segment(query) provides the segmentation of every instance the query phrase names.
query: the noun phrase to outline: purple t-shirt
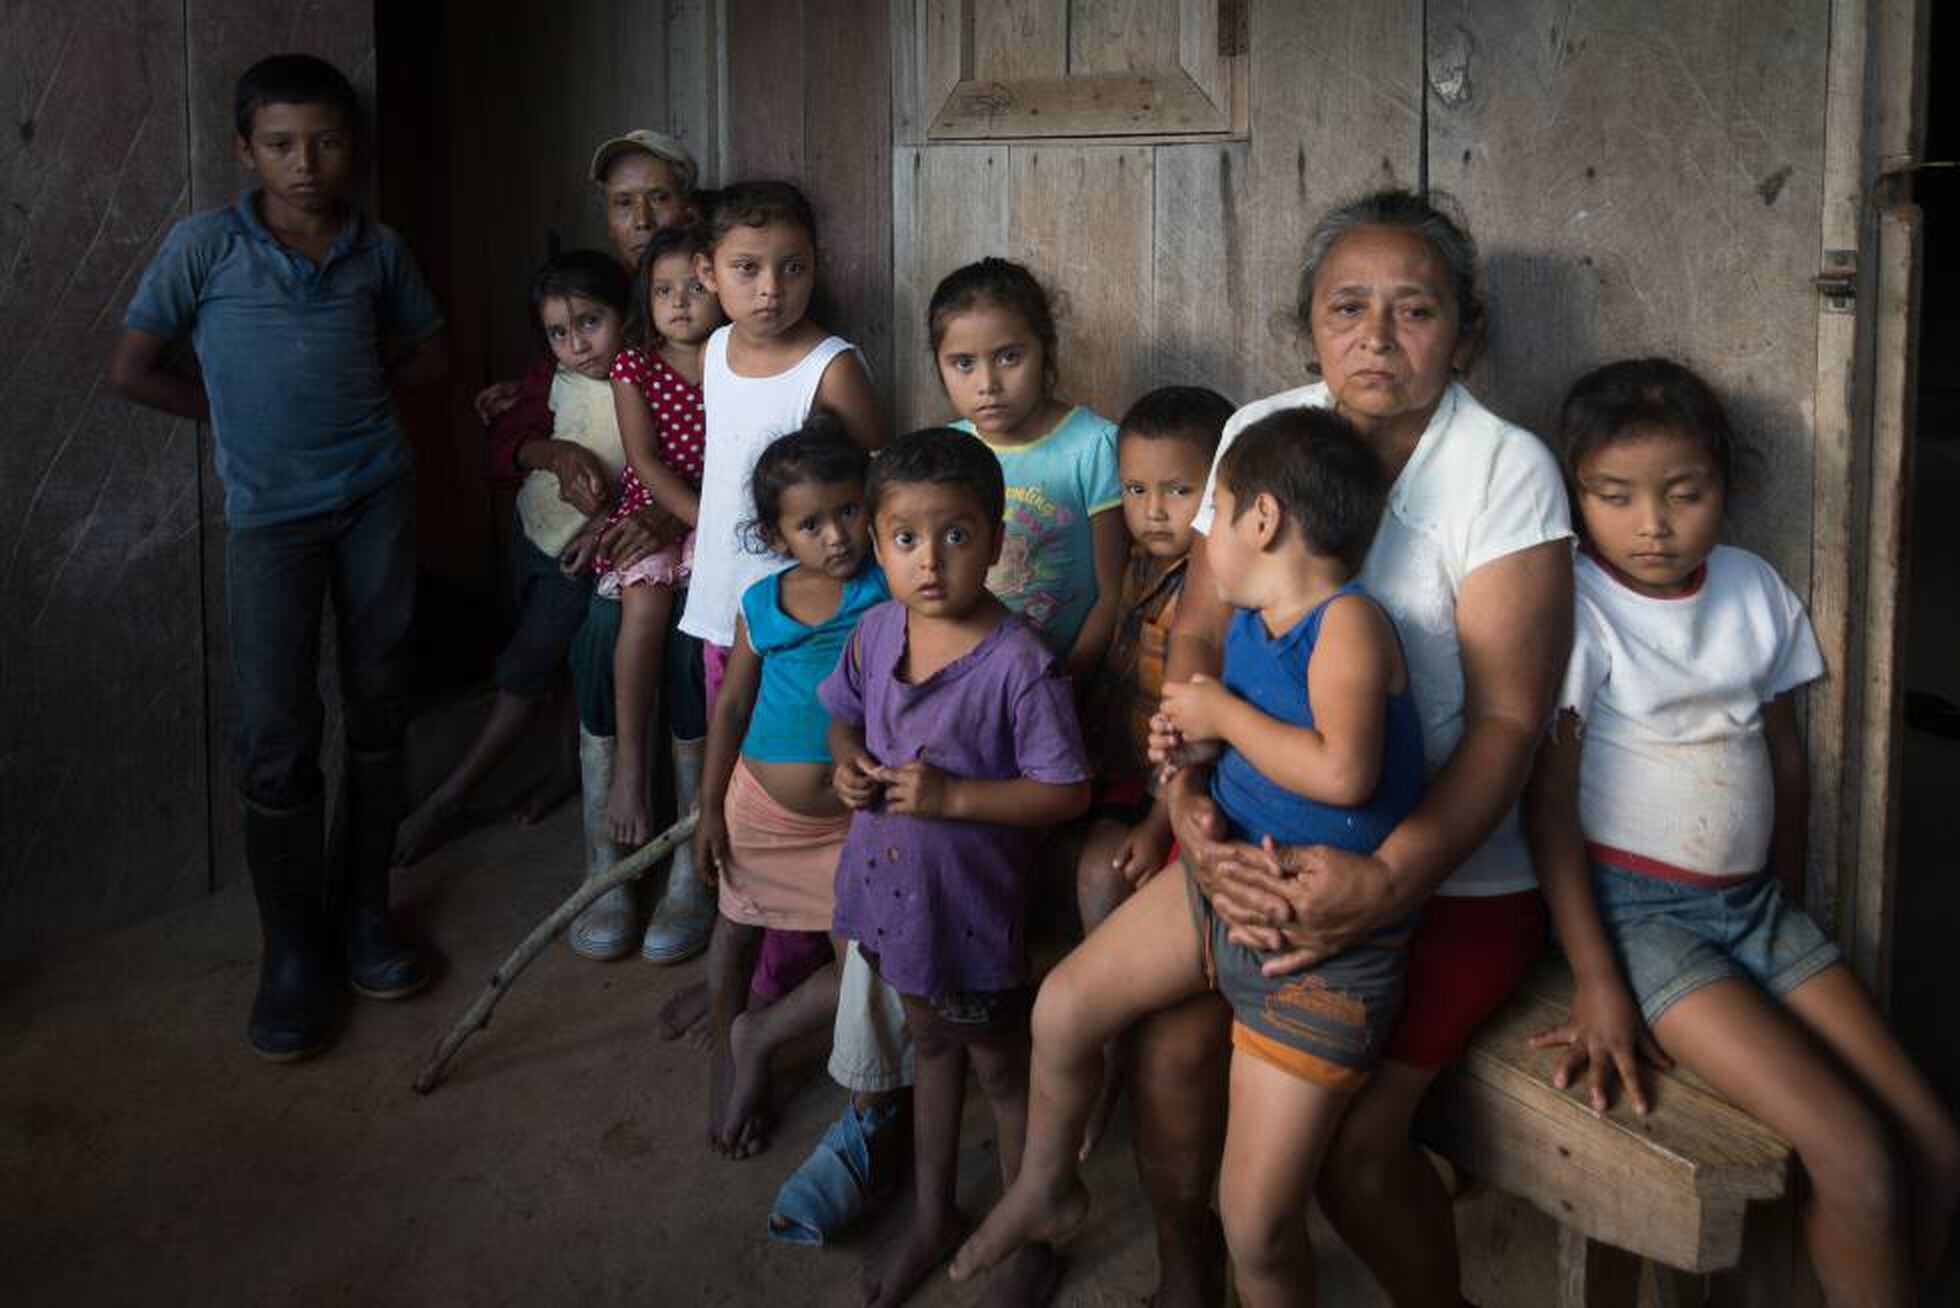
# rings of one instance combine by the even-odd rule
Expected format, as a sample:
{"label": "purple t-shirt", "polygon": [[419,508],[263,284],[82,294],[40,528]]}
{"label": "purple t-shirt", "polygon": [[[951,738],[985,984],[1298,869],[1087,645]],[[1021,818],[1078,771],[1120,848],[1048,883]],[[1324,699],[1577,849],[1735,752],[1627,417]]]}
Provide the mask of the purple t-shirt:
{"label": "purple t-shirt", "polygon": [[[1068,681],[1039,637],[1020,618],[1009,615],[972,650],[918,685],[899,680],[898,669],[906,645],[907,609],[894,600],[867,610],[836,668],[819,686],[819,699],[837,719],[863,727],[868,752],[887,767],[921,760],[961,778],[1072,784],[1091,777]],[[897,815],[873,809],[854,813],[837,872],[834,930],[879,956],[879,973],[899,992],[914,996],[1010,989],[1026,981],[1024,925],[1031,830],[1003,825]]]}

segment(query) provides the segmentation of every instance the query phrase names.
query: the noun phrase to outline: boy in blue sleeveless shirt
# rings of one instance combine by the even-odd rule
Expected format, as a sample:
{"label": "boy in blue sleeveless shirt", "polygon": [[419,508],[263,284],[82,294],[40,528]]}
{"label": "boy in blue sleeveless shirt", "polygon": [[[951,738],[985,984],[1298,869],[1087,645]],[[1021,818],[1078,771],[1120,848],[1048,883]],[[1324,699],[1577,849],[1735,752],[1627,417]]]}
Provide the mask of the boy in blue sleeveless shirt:
{"label": "boy in blue sleeveless shirt", "polygon": [[[402,241],[346,204],[359,161],[360,113],[352,87],[334,67],[305,54],[265,59],[244,73],[235,91],[236,154],[259,184],[231,206],[180,221],[167,236],[132,297],[110,373],[120,392],[137,403],[211,424],[227,500],[227,599],[238,714],[236,747],[247,853],[264,936],[260,980],[246,1034],[255,1051],[275,1061],[303,1057],[327,1042],[340,979],[371,998],[402,998],[427,982],[424,966],[388,923],[388,861],[404,798],[403,740],[408,713],[408,653],[415,578],[411,452],[396,421],[391,392],[437,378],[446,366],[441,315]],[[344,833],[329,870],[324,831],[323,712],[317,688],[320,622],[332,593],[346,738]],[[164,366],[172,344],[188,335],[202,380],[185,379]]]}

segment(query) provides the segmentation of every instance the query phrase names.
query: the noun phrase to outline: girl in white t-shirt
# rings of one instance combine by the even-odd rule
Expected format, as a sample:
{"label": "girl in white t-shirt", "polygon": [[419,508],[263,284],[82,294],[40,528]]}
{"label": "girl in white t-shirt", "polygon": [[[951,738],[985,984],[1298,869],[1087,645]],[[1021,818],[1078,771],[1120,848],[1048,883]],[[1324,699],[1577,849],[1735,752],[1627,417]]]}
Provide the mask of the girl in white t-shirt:
{"label": "girl in white t-shirt", "polygon": [[1960,1134],[1830,940],[1794,901],[1805,869],[1808,786],[1793,694],[1826,671],[1800,600],[1764,560],[1719,543],[1736,442],[1718,399],[1700,377],[1673,361],[1650,359],[1608,364],[1576,382],[1560,415],[1567,471],[1582,527],[1574,643],[1554,731],[1541,750],[1526,804],[1535,865],[1578,987],[1569,1019],[1533,1042],[1562,1048],[1552,1080],[1562,1088],[1584,1072],[1594,1111],[1608,1108],[1608,1080],[1617,1073],[1638,1113],[1651,1104],[1636,1061],[1686,1066],[1791,1142],[1811,1180],[1805,1235],[1830,1303],[1908,1304],[1938,1263],[1960,1191]]}

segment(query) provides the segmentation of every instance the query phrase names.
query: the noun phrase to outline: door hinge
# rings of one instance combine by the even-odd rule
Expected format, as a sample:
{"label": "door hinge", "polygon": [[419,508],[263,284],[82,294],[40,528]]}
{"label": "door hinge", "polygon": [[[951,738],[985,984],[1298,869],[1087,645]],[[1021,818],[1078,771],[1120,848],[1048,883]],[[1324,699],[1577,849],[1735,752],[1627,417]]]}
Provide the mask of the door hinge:
{"label": "door hinge", "polygon": [[1822,300],[1825,313],[1854,313],[1857,276],[1857,258],[1854,250],[1833,249],[1824,251],[1824,269],[1812,282]]}

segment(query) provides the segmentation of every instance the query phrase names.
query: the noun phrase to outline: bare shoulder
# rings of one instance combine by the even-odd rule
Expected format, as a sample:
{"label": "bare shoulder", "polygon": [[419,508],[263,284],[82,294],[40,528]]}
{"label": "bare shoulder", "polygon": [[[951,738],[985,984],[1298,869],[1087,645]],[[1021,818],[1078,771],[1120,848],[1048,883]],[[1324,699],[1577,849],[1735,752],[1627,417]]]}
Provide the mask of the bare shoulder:
{"label": "bare shoulder", "polygon": [[1364,593],[1350,593],[1332,599],[1323,615],[1313,658],[1316,665],[1325,657],[1348,669],[1378,668],[1384,672],[1383,683],[1393,693],[1406,686],[1406,670],[1393,621],[1377,600]]}

